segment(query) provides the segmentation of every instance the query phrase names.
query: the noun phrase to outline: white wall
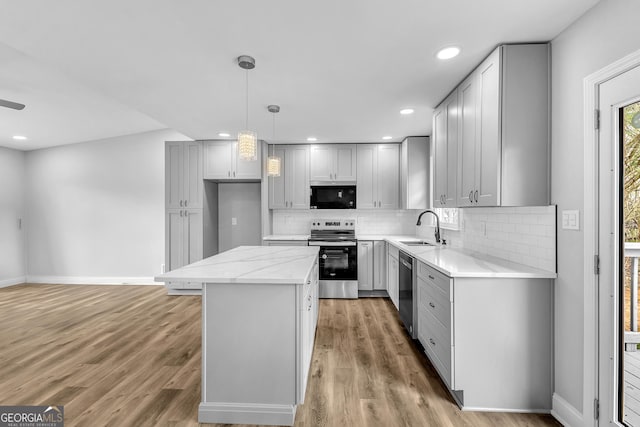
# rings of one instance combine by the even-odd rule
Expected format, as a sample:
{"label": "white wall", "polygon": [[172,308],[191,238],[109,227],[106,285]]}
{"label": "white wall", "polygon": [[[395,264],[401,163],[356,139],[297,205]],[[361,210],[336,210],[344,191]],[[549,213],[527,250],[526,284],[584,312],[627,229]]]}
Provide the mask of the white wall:
{"label": "white wall", "polygon": [[[640,30],[636,0],[603,0],[552,41],[552,203],[558,205],[558,216],[563,210],[576,209],[584,211],[583,192],[584,188],[583,171],[583,78],[626,55],[639,49]],[[573,231],[559,229],[557,235],[558,255],[558,278],[555,285],[555,355],[555,393],[580,413],[583,408],[583,309],[583,230]],[[589,416],[591,408],[585,408],[585,417]]]}
{"label": "white wall", "polygon": [[18,229],[19,220],[24,217],[24,191],[25,159],[24,152],[0,147],[0,287],[24,282],[26,272],[24,246],[24,228]]}
{"label": "white wall", "polygon": [[28,279],[32,281],[115,283],[140,281],[149,282],[151,277],[159,273],[164,259],[164,141],[169,140],[189,140],[184,135],[168,130],[164,130],[27,152],[26,156],[28,235],[27,241]]}

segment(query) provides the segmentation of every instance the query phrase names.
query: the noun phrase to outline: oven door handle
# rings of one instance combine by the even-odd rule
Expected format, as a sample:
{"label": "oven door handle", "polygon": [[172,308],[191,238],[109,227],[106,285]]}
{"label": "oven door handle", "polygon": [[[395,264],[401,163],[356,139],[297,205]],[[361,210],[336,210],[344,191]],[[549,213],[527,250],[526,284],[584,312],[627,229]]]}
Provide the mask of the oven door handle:
{"label": "oven door handle", "polygon": [[356,246],[357,242],[350,241],[334,242],[329,242],[323,241],[325,242],[315,241],[309,241],[308,244],[310,246],[314,246],[335,247],[349,247]]}

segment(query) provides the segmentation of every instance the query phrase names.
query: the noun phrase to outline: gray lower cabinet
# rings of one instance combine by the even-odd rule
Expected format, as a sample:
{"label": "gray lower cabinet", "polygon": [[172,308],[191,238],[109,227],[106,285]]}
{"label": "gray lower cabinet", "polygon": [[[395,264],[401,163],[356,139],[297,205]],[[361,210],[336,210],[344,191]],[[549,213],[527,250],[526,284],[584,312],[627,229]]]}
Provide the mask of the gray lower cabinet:
{"label": "gray lower cabinet", "polygon": [[[165,263],[165,269],[168,271],[174,270],[188,264],[202,260],[203,256],[203,209],[168,209],[166,213],[165,230],[166,246]],[[187,283],[166,283],[169,293],[180,293],[179,289],[187,289],[198,290],[202,289],[202,283],[189,282]]]}
{"label": "gray lower cabinet", "polygon": [[373,287],[374,290],[387,290],[386,258],[387,256],[386,245],[386,241],[373,241],[373,248]]}
{"label": "gray lower cabinet", "polygon": [[552,390],[552,343],[553,293],[551,279],[516,278],[451,278],[418,261],[417,284],[418,338],[430,360],[461,407],[466,410],[522,411],[527,412],[547,411],[551,408]]}
{"label": "gray lower cabinet", "polygon": [[358,252],[358,290],[363,291],[370,291],[374,289],[374,241],[358,241],[357,254]]}
{"label": "gray lower cabinet", "polygon": [[388,249],[387,254],[387,291],[391,300],[396,308],[399,309],[399,249],[390,244],[387,244]]}

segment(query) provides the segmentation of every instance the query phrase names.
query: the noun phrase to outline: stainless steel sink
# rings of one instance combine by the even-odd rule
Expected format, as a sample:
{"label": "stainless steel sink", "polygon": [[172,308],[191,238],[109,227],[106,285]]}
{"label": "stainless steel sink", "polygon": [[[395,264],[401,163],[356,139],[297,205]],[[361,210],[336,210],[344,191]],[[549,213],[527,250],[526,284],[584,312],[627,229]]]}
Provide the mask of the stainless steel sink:
{"label": "stainless steel sink", "polygon": [[417,241],[413,240],[415,241],[399,241],[399,243],[409,246],[434,246],[434,244],[424,241]]}

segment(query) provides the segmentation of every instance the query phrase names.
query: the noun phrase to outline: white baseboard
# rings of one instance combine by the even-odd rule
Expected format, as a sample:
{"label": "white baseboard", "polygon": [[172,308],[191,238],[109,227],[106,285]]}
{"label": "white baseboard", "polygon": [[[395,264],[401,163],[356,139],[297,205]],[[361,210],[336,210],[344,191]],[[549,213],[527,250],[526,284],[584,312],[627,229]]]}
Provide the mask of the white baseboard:
{"label": "white baseboard", "polygon": [[564,427],[579,427],[583,425],[583,414],[570,404],[558,394],[554,393],[552,399],[552,406],[551,415],[559,421]]}
{"label": "white baseboard", "polygon": [[6,279],[0,280],[0,288],[7,287],[19,284],[26,283],[28,277],[24,276],[19,276],[21,277],[17,277]]}
{"label": "white baseboard", "polygon": [[201,402],[199,406],[198,415],[198,422],[203,423],[244,424],[279,425],[280,426],[293,426],[295,415],[297,409],[295,405],[261,404],[247,403],[249,404],[208,402]]}
{"label": "white baseboard", "polygon": [[167,295],[177,296],[180,295],[202,295],[202,290],[196,289],[180,289],[168,288],[167,291]]}
{"label": "white baseboard", "polygon": [[162,286],[165,284],[160,282],[155,282],[153,277],[93,277],[71,276],[32,276],[30,275],[26,277],[28,283],[51,284],[66,284],[89,285],[151,285]]}

